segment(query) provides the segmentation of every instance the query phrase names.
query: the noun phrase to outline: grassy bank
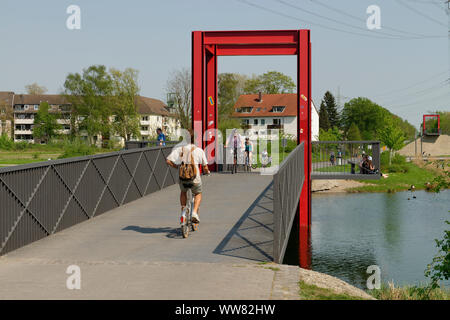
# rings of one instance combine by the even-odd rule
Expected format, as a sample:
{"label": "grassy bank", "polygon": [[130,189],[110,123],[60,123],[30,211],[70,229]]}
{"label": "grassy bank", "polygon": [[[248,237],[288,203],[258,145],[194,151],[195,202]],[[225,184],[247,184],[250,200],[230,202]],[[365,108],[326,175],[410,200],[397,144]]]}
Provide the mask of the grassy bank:
{"label": "grassy bank", "polygon": [[6,167],[25,164],[65,158],[102,153],[110,152],[118,150],[118,148],[99,148],[94,146],[90,146],[83,142],[74,140],[76,141],[62,141],[57,143],[41,144],[15,143],[11,142],[7,145],[0,145],[0,167]]}
{"label": "grassy bank", "polygon": [[392,283],[387,284],[383,284],[380,289],[369,290],[368,293],[377,299],[382,300],[450,300],[450,291],[447,289],[435,288],[437,289],[430,289],[425,287],[415,286],[411,286],[397,287]]}
{"label": "grassy bank", "polygon": [[406,169],[406,172],[388,172],[388,178],[381,178],[378,180],[369,180],[371,181],[359,180],[367,185],[348,189],[347,192],[395,192],[408,190],[413,184],[417,190],[426,189],[426,184],[432,182],[437,177],[437,173],[425,168],[421,168],[412,163],[407,163],[402,166]]}
{"label": "grassy bank", "polygon": [[337,293],[329,289],[321,288],[317,286],[305,283],[304,281],[299,281],[299,293],[300,297],[304,300],[363,300],[362,298],[353,296],[346,294],[341,293]]}

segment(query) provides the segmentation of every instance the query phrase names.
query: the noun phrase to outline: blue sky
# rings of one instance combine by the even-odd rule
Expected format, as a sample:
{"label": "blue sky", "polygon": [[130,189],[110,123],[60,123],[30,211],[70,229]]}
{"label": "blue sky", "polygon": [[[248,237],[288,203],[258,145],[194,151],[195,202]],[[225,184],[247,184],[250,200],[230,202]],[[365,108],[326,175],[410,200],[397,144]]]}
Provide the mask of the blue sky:
{"label": "blue sky", "polygon": [[[185,67],[190,67],[191,30],[204,30],[311,29],[313,57],[313,98],[318,106],[326,89],[336,93],[339,86],[343,103],[352,97],[366,96],[418,126],[423,113],[437,109],[450,111],[450,83],[444,81],[449,78],[449,56],[447,34],[447,14],[439,6],[444,0],[283,0],[189,0],[144,1],[138,0],[117,1],[97,0],[42,0],[38,1],[2,0],[0,4],[0,36],[2,44],[0,52],[0,91],[24,92],[25,84],[36,82],[47,87],[50,93],[59,93],[68,72],[79,72],[88,65],[99,64],[119,68],[132,67],[140,70],[141,95],[165,100],[165,86],[170,72]],[[238,72],[244,74],[259,74],[271,70],[278,70],[295,78],[295,58],[283,56],[265,57],[220,57],[219,72]],[[66,9],[71,3],[81,7],[81,30],[70,31],[66,27]],[[374,4],[381,8],[381,30],[368,31],[365,24],[367,7]],[[427,35],[422,39],[404,39],[417,36],[412,34]]]}

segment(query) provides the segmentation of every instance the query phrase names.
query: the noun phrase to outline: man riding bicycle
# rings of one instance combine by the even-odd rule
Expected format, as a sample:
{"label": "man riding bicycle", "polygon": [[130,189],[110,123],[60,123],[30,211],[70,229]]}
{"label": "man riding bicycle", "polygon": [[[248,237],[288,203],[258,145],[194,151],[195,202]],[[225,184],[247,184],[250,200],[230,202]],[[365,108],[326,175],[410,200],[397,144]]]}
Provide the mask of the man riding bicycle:
{"label": "man riding bicycle", "polygon": [[196,169],[195,178],[191,181],[184,181],[180,180],[179,184],[181,192],[180,195],[180,201],[183,220],[186,216],[186,212],[187,192],[190,188],[194,197],[194,207],[192,213],[192,222],[199,223],[200,221],[198,214],[200,205],[202,198],[202,183],[198,165],[201,164],[205,173],[210,174],[207,164],[207,159],[203,150],[195,146],[194,141],[195,141],[194,132],[191,128],[189,131],[190,137],[190,144],[174,148],[166,160],[167,164],[174,168],[179,168],[181,163],[188,164],[192,163],[192,158]]}

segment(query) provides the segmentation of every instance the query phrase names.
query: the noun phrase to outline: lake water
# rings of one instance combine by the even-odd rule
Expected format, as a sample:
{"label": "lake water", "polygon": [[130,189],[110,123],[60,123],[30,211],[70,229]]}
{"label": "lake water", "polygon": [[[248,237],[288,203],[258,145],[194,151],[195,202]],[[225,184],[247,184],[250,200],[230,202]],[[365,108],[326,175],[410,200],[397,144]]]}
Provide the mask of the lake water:
{"label": "lake water", "polygon": [[[368,276],[366,272],[368,265],[378,265],[381,269],[381,278],[382,282],[394,281],[397,285],[418,284],[426,282],[424,271],[437,251],[434,239],[442,239],[444,231],[448,226],[444,220],[450,220],[450,191],[446,190],[440,193],[432,193],[423,191],[394,193],[326,194],[314,194],[312,200],[311,257],[311,269],[335,276],[354,285],[365,289]],[[411,196],[416,195],[416,200]],[[445,285],[450,285],[448,280]]]}

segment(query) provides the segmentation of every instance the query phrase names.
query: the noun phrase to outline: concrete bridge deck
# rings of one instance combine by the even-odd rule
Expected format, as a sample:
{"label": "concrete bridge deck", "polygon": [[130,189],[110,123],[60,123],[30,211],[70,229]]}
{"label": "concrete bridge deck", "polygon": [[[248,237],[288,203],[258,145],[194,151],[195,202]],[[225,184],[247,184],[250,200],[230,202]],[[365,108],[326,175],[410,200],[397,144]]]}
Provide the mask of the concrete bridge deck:
{"label": "concrete bridge deck", "polygon": [[[179,230],[179,186],[173,185],[104,214],[21,248],[0,257],[0,299],[16,298],[33,299],[62,298],[101,299],[105,298],[184,299],[266,299],[274,297],[275,279],[274,270],[260,263],[272,261],[273,231],[273,218],[271,186],[272,177],[255,174],[214,174],[210,177],[204,177],[204,198],[200,211],[201,222],[199,231],[191,233],[188,239],[183,239]],[[82,290],[67,290],[65,269],[70,265],[78,265],[81,269]],[[294,286],[291,290],[295,296],[297,280],[288,282]],[[288,279],[292,274],[286,271],[282,279]],[[289,270],[288,265],[282,270]]]}

